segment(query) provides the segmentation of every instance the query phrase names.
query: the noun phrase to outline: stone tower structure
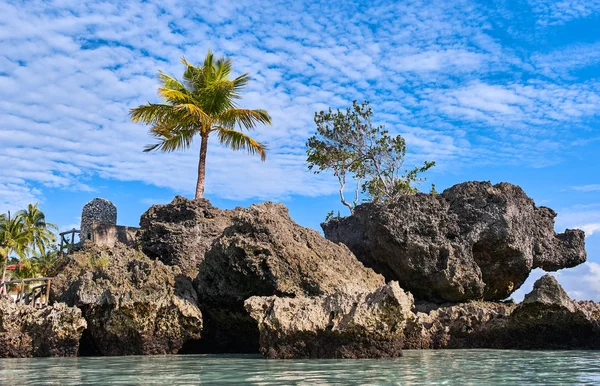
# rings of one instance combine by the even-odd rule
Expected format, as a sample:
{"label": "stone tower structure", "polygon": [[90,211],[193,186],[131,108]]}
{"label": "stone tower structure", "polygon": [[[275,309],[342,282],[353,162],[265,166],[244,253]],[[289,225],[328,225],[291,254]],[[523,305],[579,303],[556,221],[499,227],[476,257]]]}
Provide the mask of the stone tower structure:
{"label": "stone tower structure", "polygon": [[116,226],[117,222],[117,208],[113,203],[105,199],[99,198],[95,198],[87,203],[83,208],[81,217],[80,238],[81,241],[89,240],[93,241],[94,229],[94,224],[101,224],[105,225]]}

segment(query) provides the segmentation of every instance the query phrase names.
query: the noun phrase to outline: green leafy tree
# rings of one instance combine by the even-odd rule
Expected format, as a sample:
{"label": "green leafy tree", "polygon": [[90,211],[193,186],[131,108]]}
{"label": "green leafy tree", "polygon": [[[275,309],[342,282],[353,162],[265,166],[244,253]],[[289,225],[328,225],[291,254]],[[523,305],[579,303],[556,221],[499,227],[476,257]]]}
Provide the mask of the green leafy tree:
{"label": "green leafy tree", "polygon": [[[403,167],[407,149],[404,138],[400,135],[392,136],[381,126],[374,126],[371,121],[372,111],[367,101],[359,105],[355,100],[352,107],[343,111],[330,109],[316,113],[314,119],[318,132],[307,140],[307,156],[308,168],[316,173],[331,171],[338,180],[340,185],[339,193],[341,202],[353,212],[359,201],[360,193],[366,194],[370,200],[377,202],[392,200],[400,195],[413,194],[418,191],[415,184],[424,180],[419,175],[435,165],[435,162],[426,162],[421,166],[408,170]],[[352,202],[345,199],[344,192],[349,179],[355,179],[354,196]]]}
{"label": "green leafy tree", "polygon": [[197,134],[201,139],[195,199],[201,198],[204,193],[207,147],[210,134],[214,133],[222,144],[234,150],[245,150],[252,154],[258,154],[264,162],[266,158],[266,147],[243,132],[243,130],[252,130],[259,124],[271,124],[271,118],[265,110],[239,109],[235,101],[241,98],[241,92],[251,79],[247,73],[232,79],[229,78],[232,72],[232,61],[226,57],[215,59],[209,49],[202,66],[195,66],[182,59],[185,69],[182,82],[160,71],[159,76],[162,86],[157,90],[164,102],[159,104],[150,103],[131,109],[130,118],[135,122],[141,122],[151,126],[149,133],[159,141],[155,144],[147,146],[144,151],[158,150],[165,152],[188,149]]}
{"label": "green leafy tree", "polygon": [[25,226],[21,218],[16,216],[12,218],[9,214],[0,216],[0,257],[2,261],[2,282],[6,282],[6,271],[10,255],[15,254],[20,257],[25,257],[28,250],[29,250],[32,240],[32,234]]}
{"label": "green leafy tree", "polygon": [[54,244],[49,246],[44,245],[42,249],[34,251],[30,259],[32,267],[33,267],[35,272],[43,276],[48,276],[55,268],[60,262],[62,257],[58,247]]}
{"label": "green leafy tree", "polygon": [[[13,276],[18,277],[33,277],[40,273],[40,262],[44,259],[44,266],[49,264],[50,256],[48,256],[49,251],[56,248],[54,245],[56,239],[52,229],[59,229],[53,224],[46,221],[45,215],[38,207],[38,203],[34,204],[29,204],[27,208],[18,212],[12,217],[8,214],[4,214],[0,215],[0,256],[2,263],[2,282],[6,281],[6,271],[10,256],[16,257],[17,269],[13,272]],[[29,259],[27,254],[33,254],[33,258]]]}

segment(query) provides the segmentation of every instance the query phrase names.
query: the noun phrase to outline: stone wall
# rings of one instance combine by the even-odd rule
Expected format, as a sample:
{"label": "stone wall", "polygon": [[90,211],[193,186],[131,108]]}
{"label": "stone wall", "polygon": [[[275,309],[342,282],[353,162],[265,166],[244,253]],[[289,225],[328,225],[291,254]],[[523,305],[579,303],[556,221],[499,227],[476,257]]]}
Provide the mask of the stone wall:
{"label": "stone wall", "polygon": [[113,247],[117,242],[119,242],[132,247],[137,244],[137,236],[139,228],[109,224],[98,222],[92,222],[89,231],[91,236],[90,241],[99,246]]}

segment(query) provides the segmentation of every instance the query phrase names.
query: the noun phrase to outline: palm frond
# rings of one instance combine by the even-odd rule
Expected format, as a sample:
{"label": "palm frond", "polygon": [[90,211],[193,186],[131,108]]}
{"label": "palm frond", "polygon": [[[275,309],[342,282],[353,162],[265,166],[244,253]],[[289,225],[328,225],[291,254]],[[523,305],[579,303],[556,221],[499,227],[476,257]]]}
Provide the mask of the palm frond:
{"label": "palm frond", "polygon": [[159,78],[164,88],[181,91],[182,92],[186,92],[188,91],[185,87],[180,81],[173,77],[159,70]]}
{"label": "palm frond", "polygon": [[232,71],[232,62],[230,58],[223,57],[218,59],[215,65],[215,80],[226,80],[231,73]]}
{"label": "palm frond", "polygon": [[192,103],[183,103],[185,104],[180,104],[174,107],[174,111],[184,111],[191,116],[195,118],[198,123],[198,126],[205,127],[210,127],[212,121],[210,116],[203,111],[203,109]]}
{"label": "palm frond", "polygon": [[169,126],[154,125],[151,129],[150,134],[159,141],[156,144],[148,145],[144,148],[144,152],[149,152],[155,150],[159,150],[163,152],[169,152],[177,150],[184,150],[190,147],[194,137],[198,130],[194,128],[176,128]]}
{"label": "palm frond", "polygon": [[158,90],[159,95],[162,96],[167,104],[174,105],[182,103],[188,103],[192,104],[197,103],[193,95],[186,91],[182,91],[168,88],[160,87]]}
{"label": "palm frond", "polygon": [[235,99],[239,99],[241,97],[241,93],[242,89],[246,87],[250,80],[250,76],[246,73],[239,76],[232,81],[233,85],[234,97]]}
{"label": "palm frond", "polygon": [[157,104],[149,103],[147,104],[138,106],[138,107],[130,109],[130,117],[132,121],[137,123],[139,122],[147,124],[156,124],[160,122],[165,120],[169,116],[173,115],[173,106],[166,104]]}
{"label": "palm frond", "polygon": [[223,127],[218,127],[216,129],[220,143],[234,150],[245,150],[251,154],[259,154],[263,163],[266,159],[266,146],[258,142],[249,136],[241,132]]}
{"label": "palm frond", "polygon": [[223,112],[217,117],[217,121],[223,126],[232,130],[237,125],[242,129],[251,130],[255,128],[257,124],[271,124],[271,119],[268,113],[264,110],[256,109],[257,110],[247,109],[232,108]]}

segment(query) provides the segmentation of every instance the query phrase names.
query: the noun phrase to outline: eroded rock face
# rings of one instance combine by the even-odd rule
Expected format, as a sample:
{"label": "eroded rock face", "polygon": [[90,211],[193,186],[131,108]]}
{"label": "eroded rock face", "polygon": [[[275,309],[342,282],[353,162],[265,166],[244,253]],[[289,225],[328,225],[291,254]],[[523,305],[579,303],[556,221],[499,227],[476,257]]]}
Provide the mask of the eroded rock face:
{"label": "eroded rock face", "polygon": [[70,256],[69,261],[55,280],[54,292],[56,300],[79,307],[82,311],[88,325],[84,339],[90,352],[105,355],[173,354],[178,352],[186,341],[199,338],[203,326],[202,315],[197,303],[197,295],[190,280],[182,274],[180,268],[166,266],[159,261],[153,261],[137,250],[119,244],[111,249],[88,245],[85,249]]}
{"label": "eroded rock face", "polygon": [[168,205],[154,205],[142,215],[140,222],[142,231],[141,242],[142,250],[148,257],[160,259],[164,264],[180,266],[184,274],[194,279],[198,271],[198,265],[203,261],[205,252],[210,248],[212,243],[230,223],[234,211],[222,210],[211,205],[207,199],[191,200],[178,196]]}
{"label": "eroded rock face", "polygon": [[425,303],[417,304],[415,308],[415,318],[408,323],[405,332],[405,349],[441,349],[452,348],[456,349],[475,348],[502,348],[497,346],[496,338],[489,338],[488,329],[498,320],[506,320],[517,305],[494,302],[473,301],[465,303],[439,305],[434,303]]}
{"label": "eroded rock face", "polygon": [[401,286],[413,293],[416,299],[438,302],[460,302],[479,299],[498,300],[506,298],[523,284],[533,267],[550,271],[575,266],[585,261],[584,234],[581,230],[567,230],[559,235],[554,232],[554,218],[557,214],[549,208],[536,206],[520,187],[505,183],[492,186],[489,182],[467,182],[455,186],[438,195],[421,194],[401,197],[395,203],[384,206],[364,204],[356,208],[354,215],[322,224],[326,238],[347,245],[365,265],[386,276],[387,280],[398,280]]}
{"label": "eroded rock face", "polygon": [[547,274],[534,283],[534,288],[516,308],[505,325],[496,327],[494,332],[508,342],[507,347],[512,348],[568,349],[600,349],[600,329],[599,320],[590,312],[569,297],[554,277]]}
{"label": "eroded rock face", "polygon": [[524,301],[518,305],[492,302],[476,301],[465,303],[444,305],[426,304],[417,305],[414,319],[408,323],[405,331],[406,341],[405,348],[491,348],[514,349],[600,349],[600,305],[593,302],[575,302],[570,299],[554,277],[547,275],[535,282],[533,291],[526,296]]}
{"label": "eroded rock face", "polygon": [[285,206],[268,202],[238,210],[232,218],[231,224],[213,244],[201,264],[196,282],[206,324],[205,336],[213,336],[211,346],[230,346],[229,351],[242,351],[245,346],[257,351],[258,333],[255,322],[249,318],[243,307],[243,301],[252,296],[318,296],[344,292],[371,291],[384,284],[384,277],[364,267],[346,247],[326,240],[316,231],[301,227],[292,221]]}
{"label": "eroded rock face", "polygon": [[287,298],[275,296],[265,297],[252,297],[245,301],[245,307],[251,317],[257,321],[259,326],[261,351],[267,358],[366,358],[396,357],[401,355],[406,321],[414,317],[411,311],[413,304],[413,297],[401,289],[395,281],[372,292],[351,294],[341,293],[324,296]]}
{"label": "eroded rock face", "polygon": [[77,307],[69,307],[62,303],[58,303],[41,309],[37,309],[29,305],[15,304],[10,300],[5,298],[0,298],[0,358],[19,357],[76,356],[78,352],[79,342],[83,332],[86,327],[86,322]]}

